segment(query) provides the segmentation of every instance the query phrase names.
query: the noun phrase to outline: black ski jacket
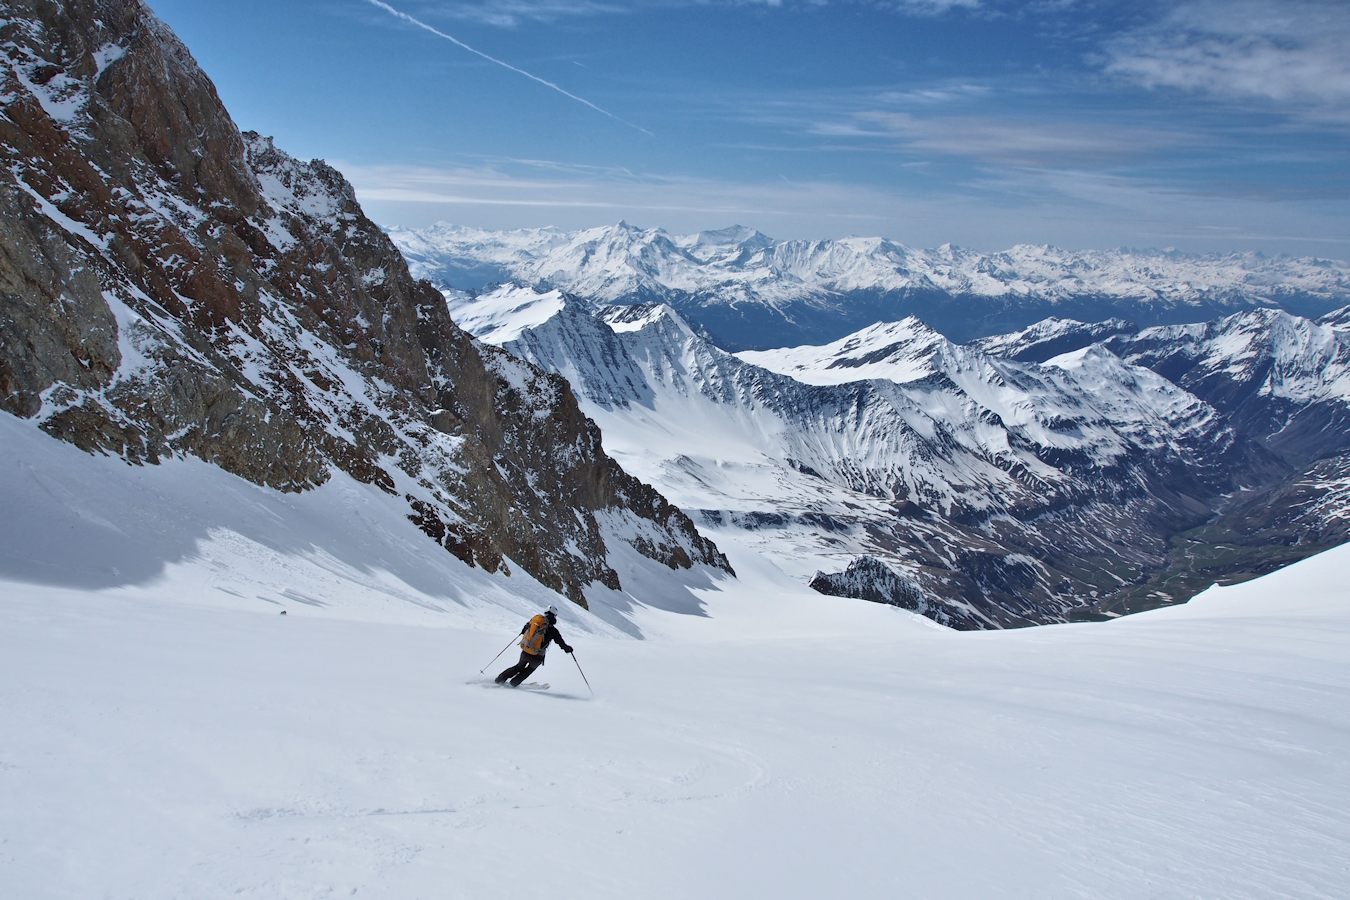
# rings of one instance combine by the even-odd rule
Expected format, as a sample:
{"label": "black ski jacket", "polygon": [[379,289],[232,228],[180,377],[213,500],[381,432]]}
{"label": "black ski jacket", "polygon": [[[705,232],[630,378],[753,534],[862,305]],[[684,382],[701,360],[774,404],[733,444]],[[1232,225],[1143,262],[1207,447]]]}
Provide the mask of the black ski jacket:
{"label": "black ski jacket", "polygon": [[[550,622],[542,645],[540,649],[540,656],[544,656],[551,642],[556,642],[565,652],[569,653],[573,652],[573,648],[567,644],[554,624]],[[528,621],[522,628],[520,634],[524,636],[529,626]]]}

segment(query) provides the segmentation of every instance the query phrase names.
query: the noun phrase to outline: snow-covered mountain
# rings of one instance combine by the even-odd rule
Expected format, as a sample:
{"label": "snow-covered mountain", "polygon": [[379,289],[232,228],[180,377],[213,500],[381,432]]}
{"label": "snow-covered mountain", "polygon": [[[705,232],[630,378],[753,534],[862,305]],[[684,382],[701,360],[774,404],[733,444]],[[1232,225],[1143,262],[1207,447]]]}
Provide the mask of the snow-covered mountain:
{"label": "snow-covered mountain", "polygon": [[[1052,351],[1067,344],[1071,350],[1099,343],[1132,364],[1144,366],[1202,398],[1252,428],[1276,450],[1294,443],[1289,453],[1294,460],[1319,455],[1320,445],[1301,446],[1296,439],[1303,432],[1316,432],[1336,447],[1344,429],[1320,424],[1305,426],[1298,421],[1314,412],[1335,418],[1350,406],[1350,307],[1330,312],[1315,321],[1272,308],[1245,311],[1208,322],[1138,329],[1119,319],[1093,323],[1049,319],[1018,332],[975,340],[966,346],[991,356],[1012,360],[1061,355]],[[845,341],[827,347],[739,354],[749,360],[794,360],[793,354],[801,355],[804,368],[823,368],[857,365],[855,358],[868,347],[856,351]]]}
{"label": "snow-covered mountain", "polygon": [[1344,330],[1350,327],[1350,305],[1328,313],[1318,319],[1319,324],[1328,325],[1339,330]]}
{"label": "snow-covered mountain", "polygon": [[873,323],[916,316],[952,339],[966,340],[1021,328],[1050,316],[1096,321],[1122,316],[1144,325],[1199,321],[1244,308],[1277,305],[1301,314],[1318,315],[1343,305],[1350,296],[1350,266],[1325,260],[1242,254],[1198,256],[1156,251],[1068,251],[1046,246],[1019,245],[998,253],[980,253],[947,245],[924,251],[880,238],[775,241],[752,229],[736,227],[685,236],[621,224],[570,232],[551,229],[491,231],[441,224],[422,229],[390,229],[415,273],[448,288],[478,290],[494,282],[511,280],[537,287],[561,289],[595,304],[665,302],[724,349],[738,350],[825,343]]}
{"label": "snow-covered mountain", "polygon": [[1216,406],[1247,432],[1261,436],[1270,448],[1297,464],[1347,449],[1347,436],[1350,432],[1350,334],[1330,322],[1318,323],[1277,310],[1267,309],[1239,313],[1210,323],[1152,328],[1133,334],[1118,334],[1106,344],[1125,359],[1154,370]]}
{"label": "snow-covered mountain", "polygon": [[189,52],[141,0],[78,0],[66,4],[18,0],[5,6],[0,141],[0,411],[92,453],[109,453],[139,464],[190,455],[275,491],[304,493],[344,473],[378,504],[389,494],[426,536],[426,549],[505,576],[520,570],[581,605],[590,592],[620,588],[619,564],[633,553],[660,567],[726,569],[726,561],[683,514],[615,464],[564,383],[500,350],[477,343],[451,321],[439,292],[411,276],[395,246],[363,213],[343,176],[321,161],[299,162],[254,133],[240,133]]}
{"label": "snow-covered mountain", "polygon": [[1127,364],[1105,349],[1088,348],[1044,365],[1010,362],[949,341],[915,319],[880,324],[828,346],[731,355],[712,345],[666,305],[610,306],[597,315],[570,295],[504,284],[481,295],[450,294],[451,314],[487,339],[567,379],[603,432],[605,446],[625,467],[652,483],[715,535],[750,531],[760,550],[803,579],[866,556],[885,561],[912,597],[927,596],[933,617],[966,628],[1057,620],[1162,563],[1168,534],[1204,520],[1209,498],[1233,488],[1237,477],[1277,464],[1239,442],[1212,407],[1147,369]]}
{"label": "snow-covered mountain", "polygon": [[1089,323],[1051,317],[1014,333],[990,336],[970,342],[971,346],[990,355],[1019,361],[1044,362],[1062,354],[1072,352],[1102,341],[1114,335],[1134,332],[1138,328],[1122,319],[1112,319],[1102,322]]}
{"label": "snow-covered mountain", "polygon": [[[1093,324],[1042,323],[1020,333],[977,341],[974,345],[988,352],[1015,357],[1037,352],[1043,335],[1072,334],[1074,341],[1095,333],[1107,335],[1102,345],[1131,363],[1148,367],[1213,406],[1238,435],[1280,460],[1282,466],[1267,478],[1243,483],[1243,489],[1217,503],[1214,516],[1207,524],[1175,538],[1165,578],[1167,590],[1195,591],[1214,581],[1261,571],[1350,539],[1350,502],[1344,483],[1350,468],[1350,335],[1344,308],[1313,321],[1270,308],[1239,313],[1207,323],[1133,330],[1115,321]],[[1120,598],[1115,610],[1125,612],[1146,604],[1158,585],[1150,580]]]}

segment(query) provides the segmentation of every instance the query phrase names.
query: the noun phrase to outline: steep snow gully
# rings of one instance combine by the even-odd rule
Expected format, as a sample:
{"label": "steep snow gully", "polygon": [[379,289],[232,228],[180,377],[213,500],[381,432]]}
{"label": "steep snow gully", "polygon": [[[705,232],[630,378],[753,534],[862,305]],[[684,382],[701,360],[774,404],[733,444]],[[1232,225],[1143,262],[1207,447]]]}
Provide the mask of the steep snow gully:
{"label": "steep snow gully", "polygon": [[[3,444],[16,463],[0,473],[0,494],[42,515],[0,524],[0,892],[9,897],[513,897],[528,889],[563,897],[1139,897],[1337,897],[1350,886],[1350,612],[1341,583],[1350,548],[1335,549],[1260,580],[1210,591],[1188,605],[1104,623],[1001,632],[955,633],[899,609],[812,594],[736,545],[726,547],[739,575],[687,588],[664,609],[613,600],[610,620],[565,604],[560,625],[597,689],[593,700],[565,658],[550,659],[547,694],[479,690],[477,672],[548,594],[523,576],[489,576],[447,555],[413,552],[425,541],[381,492],[342,477],[305,495],[272,494],[191,459],[145,468],[87,455],[6,418]],[[332,543],[338,516],[355,529],[347,544]],[[97,508],[122,510],[116,523],[94,515]]]}

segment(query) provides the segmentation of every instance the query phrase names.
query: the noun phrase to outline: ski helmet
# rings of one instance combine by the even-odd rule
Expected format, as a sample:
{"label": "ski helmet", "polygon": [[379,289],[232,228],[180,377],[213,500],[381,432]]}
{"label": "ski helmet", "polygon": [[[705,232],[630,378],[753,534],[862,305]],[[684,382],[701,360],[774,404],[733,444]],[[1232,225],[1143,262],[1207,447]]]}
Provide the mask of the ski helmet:
{"label": "ski helmet", "polygon": [[556,618],[558,613],[556,606],[551,605],[545,610],[545,614]]}

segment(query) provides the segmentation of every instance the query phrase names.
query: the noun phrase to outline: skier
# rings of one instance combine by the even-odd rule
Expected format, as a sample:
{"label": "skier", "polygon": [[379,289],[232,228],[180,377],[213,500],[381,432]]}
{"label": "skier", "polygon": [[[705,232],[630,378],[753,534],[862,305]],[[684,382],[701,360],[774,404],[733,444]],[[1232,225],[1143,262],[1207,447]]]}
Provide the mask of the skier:
{"label": "skier", "polygon": [[495,683],[503,684],[509,679],[512,686],[519,686],[544,662],[546,649],[551,642],[556,642],[568,654],[573,653],[573,648],[567,644],[555,626],[557,611],[555,607],[551,606],[543,613],[532,617],[521,630],[522,639],[520,643],[522,651],[519,662],[496,676]]}

